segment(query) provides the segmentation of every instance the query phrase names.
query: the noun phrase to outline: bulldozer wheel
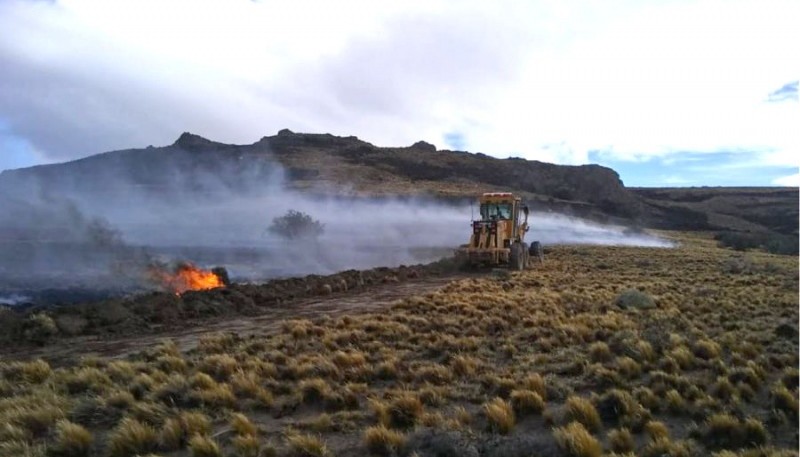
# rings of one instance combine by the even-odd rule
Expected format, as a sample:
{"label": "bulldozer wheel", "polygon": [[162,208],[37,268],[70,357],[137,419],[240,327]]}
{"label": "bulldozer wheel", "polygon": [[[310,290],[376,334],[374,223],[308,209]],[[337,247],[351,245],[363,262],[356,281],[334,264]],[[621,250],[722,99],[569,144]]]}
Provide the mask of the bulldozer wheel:
{"label": "bulldozer wheel", "polygon": [[514,243],[511,247],[509,260],[510,266],[513,270],[520,271],[524,269],[525,263],[524,265],[525,255],[524,250],[522,244],[518,243]]}
{"label": "bulldozer wheel", "polygon": [[531,245],[529,251],[529,255],[538,259],[541,264],[544,260],[542,244],[538,241],[534,241]]}

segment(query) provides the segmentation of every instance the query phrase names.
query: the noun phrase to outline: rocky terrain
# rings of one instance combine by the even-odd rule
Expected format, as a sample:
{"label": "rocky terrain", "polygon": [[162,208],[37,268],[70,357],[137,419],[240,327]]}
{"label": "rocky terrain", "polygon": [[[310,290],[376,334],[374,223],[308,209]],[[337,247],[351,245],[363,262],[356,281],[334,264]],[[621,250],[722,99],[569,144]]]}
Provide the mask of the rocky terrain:
{"label": "rocky terrain", "polygon": [[[58,194],[59,190],[114,196],[126,194],[131,188],[166,199],[174,198],[176,185],[184,191],[213,193],[215,188],[209,182],[245,193],[260,181],[269,181],[279,176],[286,187],[308,193],[351,197],[400,196],[420,196],[457,200],[472,199],[479,193],[489,191],[512,191],[523,195],[532,207],[592,218],[654,228],[700,230],[729,230],[789,234],[797,233],[798,188],[742,188],[627,189],[615,171],[598,165],[566,166],[514,158],[498,159],[479,153],[443,150],[422,141],[407,147],[379,147],[354,137],[339,137],[328,134],[307,134],[281,130],[277,135],[265,137],[252,145],[232,145],[215,142],[186,132],[172,145],[109,152],[66,163],[6,171],[0,174],[0,190],[26,188],[45,194]],[[175,176],[175,169],[181,170],[180,179]]]}

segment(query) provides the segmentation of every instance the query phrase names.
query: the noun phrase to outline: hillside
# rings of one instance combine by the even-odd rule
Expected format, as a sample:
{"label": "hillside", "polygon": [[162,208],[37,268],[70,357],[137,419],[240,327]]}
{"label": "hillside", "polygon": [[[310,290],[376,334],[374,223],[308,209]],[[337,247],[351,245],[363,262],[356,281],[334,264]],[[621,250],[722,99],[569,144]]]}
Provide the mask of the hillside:
{"label": "hillside", "polygon": [[456,200],[467,199],[486,191],[512,191],[522,194],[533,208],[662,229],[714,230],[726,229],[759,233],[797,234],[798,188],[739,189],[713,188],[662,189],[627,189],[614,170],[597,165],[565,166],[515,158],[499,159],[479,153],[443,150],[422,141],[407,147],[378,147],[353,136],[339,137],[328,134],[301,134],[282,129],[277,135],[266,137],[251,145],[227,145],[185,132],[173,145],[109,152],[70,162],[2,172],[0,176],[0,190],[19,190],[31,185],[31,192],[59,195],[65,191],[124,198],[133,190],[167,200],[177,192],[215,193],[222,189],[248,192],[279,177],[283,186],[306,193],[354,197],[375,196],[424,196]]}

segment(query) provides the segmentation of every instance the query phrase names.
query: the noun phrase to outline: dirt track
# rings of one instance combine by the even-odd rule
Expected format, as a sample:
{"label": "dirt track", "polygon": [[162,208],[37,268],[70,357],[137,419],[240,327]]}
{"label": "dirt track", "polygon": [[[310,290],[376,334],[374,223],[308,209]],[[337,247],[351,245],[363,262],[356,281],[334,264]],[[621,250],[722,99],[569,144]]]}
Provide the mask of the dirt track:
{"label": "dirt track", "polygon": [[75,363],[79,358],[88,356],[121,357],[140,351],[164,339],[172,339],[184,350],[193,348],[201,335],[211,332],[235,332],[242,336],[257,334],[267,334],[279,331],[281,322],[287,319],[308,319],[325,315],[334,316],[373,311],[388,307],[393,303],[407,296],[432,292],[464,274],[452,274],[441,276],[431,276],[404,282],[375,285],[364,289],[303,299],[264,309],[259,315],[250,317],[235,316],[186,322],[185,330],[162,332],[132,336],[86,336],[66,338],[56,343],[39,348],[31,347],[7,352],[3,355],[11,359],[29,359],[41,357],[55,367]]}

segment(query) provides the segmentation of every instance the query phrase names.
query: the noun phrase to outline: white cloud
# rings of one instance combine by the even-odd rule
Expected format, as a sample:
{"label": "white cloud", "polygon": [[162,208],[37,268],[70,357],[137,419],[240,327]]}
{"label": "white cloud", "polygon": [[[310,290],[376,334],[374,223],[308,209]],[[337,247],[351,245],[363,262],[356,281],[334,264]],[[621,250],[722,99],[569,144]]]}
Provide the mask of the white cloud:
{"label": "white cloud", "polygon": [[787,186],[796,187],[800,186],[800,172],[792,175],[777,178],[772,181],[772,184],[779,186]]}
{"label": "white cloud", "polygon": [[797,2],[707,1],[642,2],[621,0],[606,2],[479,2],[414,1],[393,3],[360,1],[331,2],[173,1],[104,1],[70,0],[52,3],[9,0],[0,4],[0,119],[37,148],[55,159],[71,158],[111,149],[170,143],[185,129],[222,142],[250,143],[285,126],[294,130],[355,135],[379,145],[404,145],[422,139],[444,147],[445,134],[460,134],[467,150],[562,163],[586,163],[591,149],[616,159],[639,160],[689,151],[714,153],[727,150],[760,151],[756,160],[782,166],[797,166],[799,106],[798,102],[767,103],[767,96],[800,75],[800,60],[793,58],[800,36],[796,23],[800,7]]}

